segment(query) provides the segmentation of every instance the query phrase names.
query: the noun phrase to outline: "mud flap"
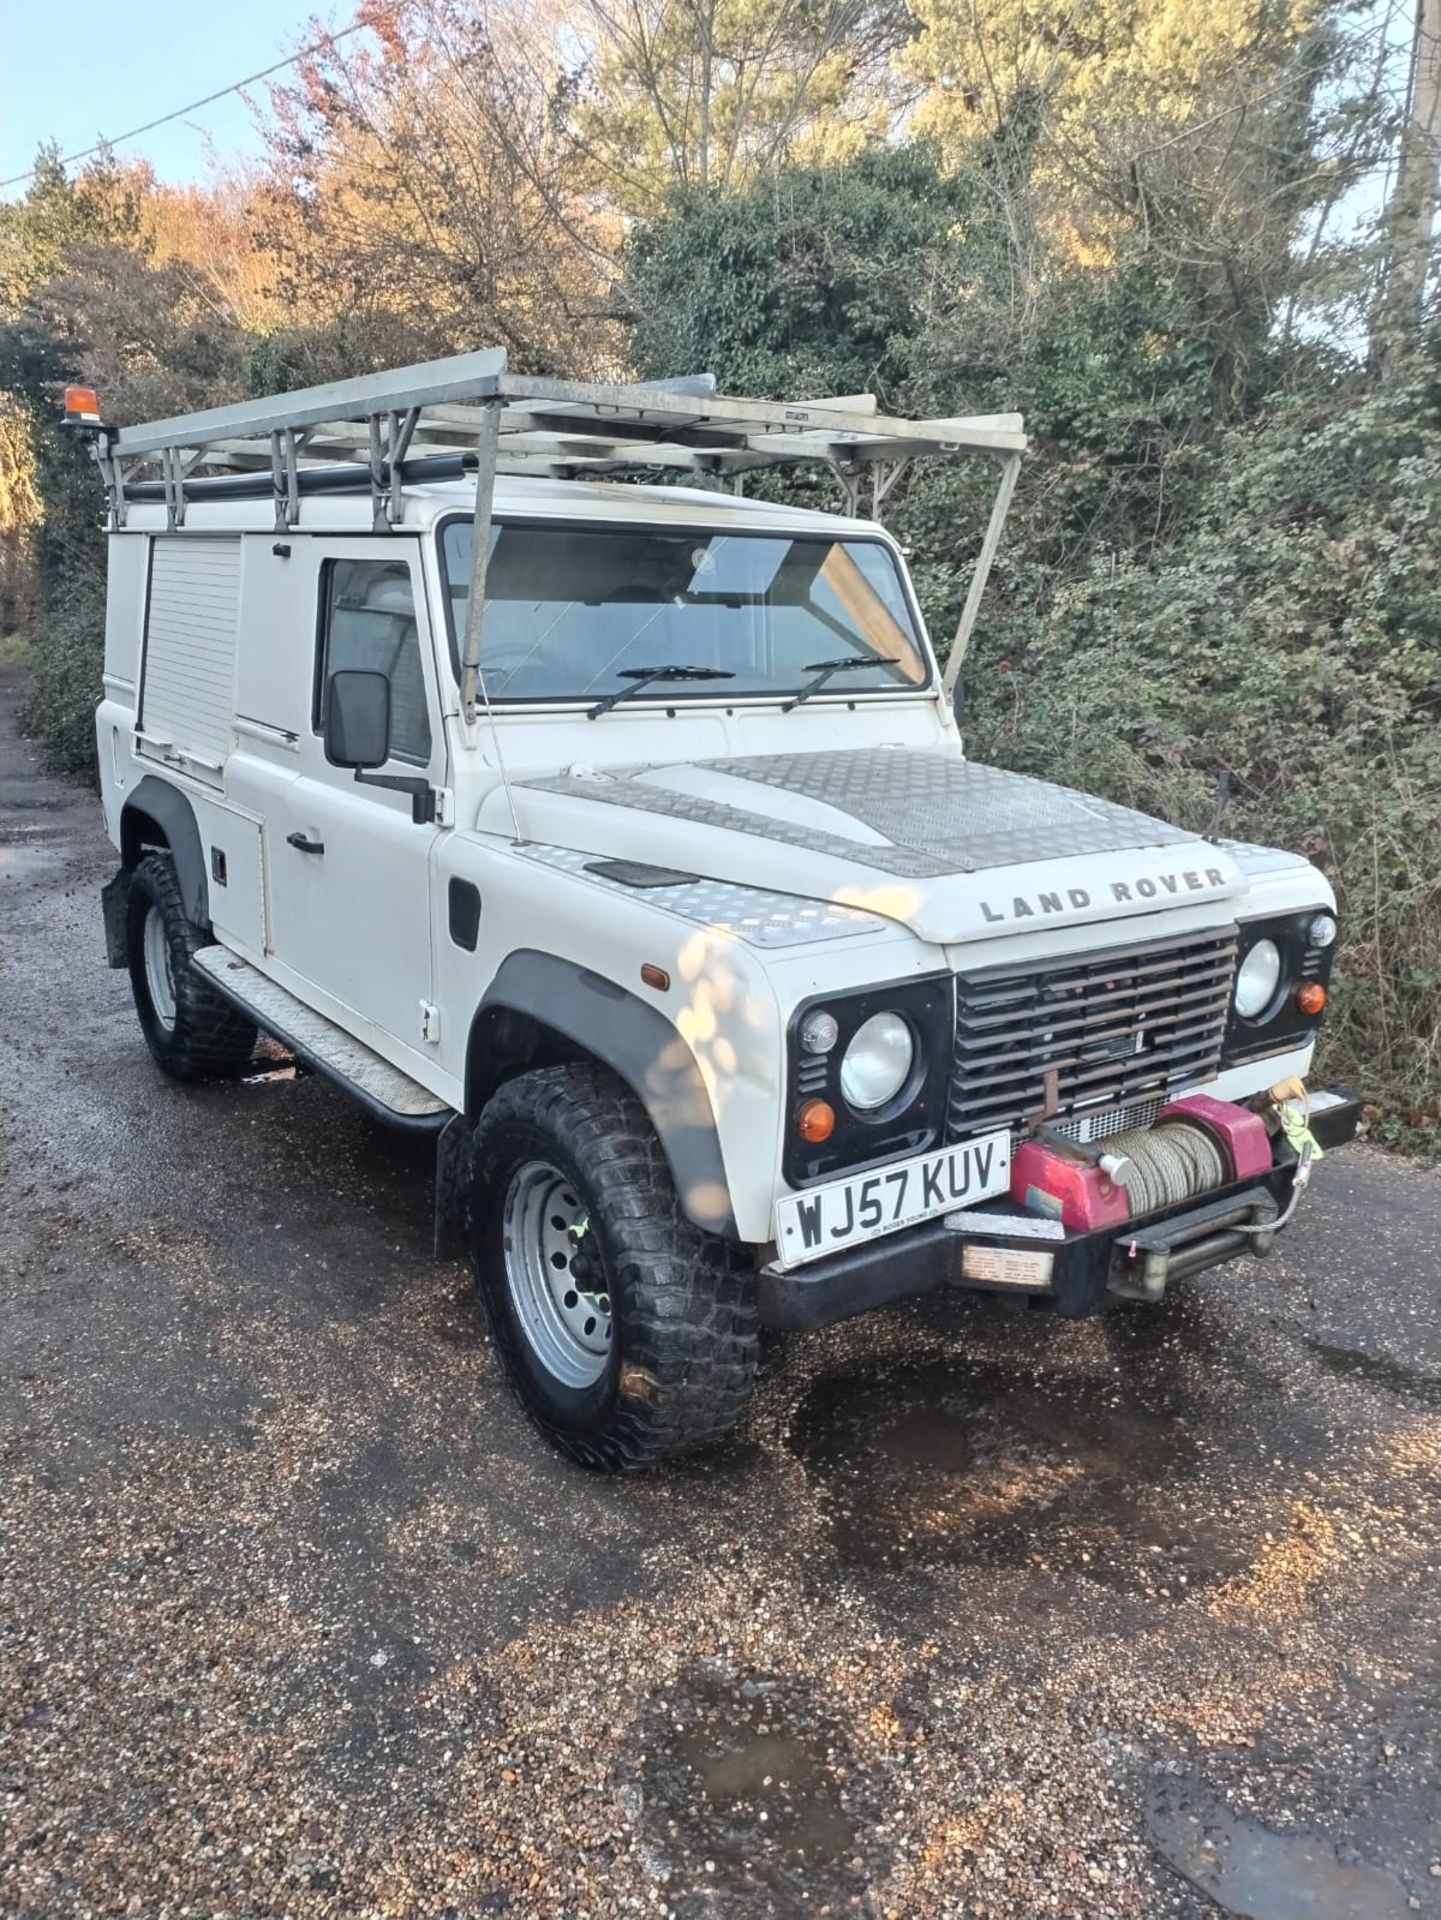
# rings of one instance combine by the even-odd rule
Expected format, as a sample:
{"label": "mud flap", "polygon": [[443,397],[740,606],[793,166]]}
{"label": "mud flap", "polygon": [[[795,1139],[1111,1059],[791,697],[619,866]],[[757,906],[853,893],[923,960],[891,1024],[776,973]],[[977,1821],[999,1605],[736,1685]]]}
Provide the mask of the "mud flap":
{"label": "mud flap", "polygon": [[469,1252],[468,1214],[471,1150],[474,1128],[463,1113],[455,1113],[441,1131],[437,1143],[434,1210],[434,1250],[437,1260],[465,1260]]}
{"label": "mud flap", "polygon": [[129,870],[122,868],[102,889],[101,894],[108,966],[113,969],[123,969],[128,965],[127,930],[128,903],[132,876]]}

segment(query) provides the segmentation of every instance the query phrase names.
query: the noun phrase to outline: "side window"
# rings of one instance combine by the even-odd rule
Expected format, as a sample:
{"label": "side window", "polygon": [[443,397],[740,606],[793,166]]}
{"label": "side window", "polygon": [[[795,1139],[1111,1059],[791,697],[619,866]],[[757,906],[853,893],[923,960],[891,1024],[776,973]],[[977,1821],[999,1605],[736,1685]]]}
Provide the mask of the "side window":
{"label": "side window", "polygon": [[343,669],[369,669],[385,673],[391,685],[391,757],[425,766],[431,757],[431,734],[410,566],[405,560],[328,560],[321,571],[322,614],[314,718],[316,732],[324,730],[326,693],[330,674]]}

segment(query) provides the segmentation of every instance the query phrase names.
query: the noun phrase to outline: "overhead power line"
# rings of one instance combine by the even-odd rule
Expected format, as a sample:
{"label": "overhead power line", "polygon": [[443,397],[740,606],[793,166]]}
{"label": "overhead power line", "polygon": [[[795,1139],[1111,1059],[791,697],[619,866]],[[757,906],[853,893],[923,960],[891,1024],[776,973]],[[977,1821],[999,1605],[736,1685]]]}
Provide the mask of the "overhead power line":
{"label": "overhead power line", "polygon": [[[371,26],[371,21],[358,22],[332,35],[326,35],[288,57],[232,83],[198,100],[152,120],[144,125],[101,141],[83,151],[63,156],[59,164],[68,167],[181,118],[273,75],[320,51],[333,47],[353,34]],[[33,176],[38,168],[32,167],[18,175],[0,182],[0,190],[22,183]]]}

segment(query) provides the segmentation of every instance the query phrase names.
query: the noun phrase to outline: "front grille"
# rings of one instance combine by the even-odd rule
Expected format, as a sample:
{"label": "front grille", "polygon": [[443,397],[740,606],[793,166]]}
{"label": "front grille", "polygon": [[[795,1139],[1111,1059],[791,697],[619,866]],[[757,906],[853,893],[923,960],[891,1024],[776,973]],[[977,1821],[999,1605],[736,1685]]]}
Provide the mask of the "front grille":
{"label": "front grille", "polygon": [[1236,960],[1236,928],[1229,927],[1046,965],[1019,965],[957,979],[956,1040],[948,1114],[948,1135],[953,1140],[1003,1127],[1015,1131],[1048,1111],[1061,1121],[1168,1097],[1213,1078],[1218,1070]]}
{"label": "front grille", "polygon": [[1088,1109],[1074,1118],[1056,1123],[1054,1129],[1057,1135],[1078,1143],[1088,1144],[1110,1138],[1124,1132],[1148,1129],[1154,1125],[1165,1105],[1163,1095],[1121,1106],[1098,1110]]}

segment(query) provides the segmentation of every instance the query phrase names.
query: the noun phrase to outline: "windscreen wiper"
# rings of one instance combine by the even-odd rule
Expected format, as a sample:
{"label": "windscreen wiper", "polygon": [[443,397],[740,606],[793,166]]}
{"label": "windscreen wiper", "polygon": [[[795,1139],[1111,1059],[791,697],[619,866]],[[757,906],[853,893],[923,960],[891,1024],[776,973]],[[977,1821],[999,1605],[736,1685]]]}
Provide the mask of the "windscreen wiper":
{"label": "windscreen wiper", "polygon": [[616,677],[633,683],[613,690],[589,710],[587,717],[594,720],[611,710],[617,704],[656,682],[687,681],[703,681],[735,678],[733,671],[704,667],[671,664],[621,670]]}
{"label": "windscreen wiper", "polygon": [[825,661],[809,663],[803,670],[816,675],[794,697],[783,703],[781,711],[787,712],[792,710],[822,688],[832,675],[864,667],[873,667],[886,664],[876,656],[863,656],[849,655]]}

